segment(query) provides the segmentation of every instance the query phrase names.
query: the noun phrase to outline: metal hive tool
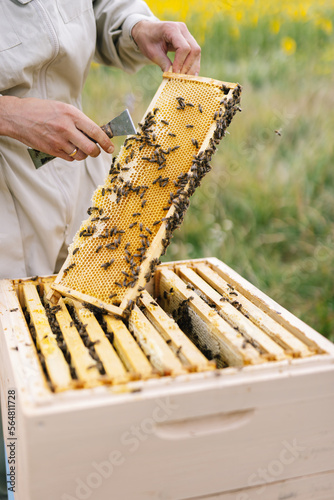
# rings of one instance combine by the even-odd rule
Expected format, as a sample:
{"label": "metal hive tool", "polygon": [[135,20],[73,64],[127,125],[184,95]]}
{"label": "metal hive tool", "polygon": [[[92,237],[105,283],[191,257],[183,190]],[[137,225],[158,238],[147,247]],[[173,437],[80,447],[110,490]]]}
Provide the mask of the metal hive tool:
{"label": "metal hive tool", "polygon": [[117,315],[128,315],[145,284],[151,277],[167,247],[173,232],[181,223],[191,196],[200,183],[201,178],[210,170],[209,162],[239,106],[241,88],[239,84],[226,83],[206,78],[165,73],[161,84],[147,111],[136,135],[127,138],[117,158],[113,162],[104,186],[99,186],[93,196],[92,205],[88,210],[89,218],[83,222],[70,247],[68,256],[47,297],[55,304],[61,295],[69,296]]}

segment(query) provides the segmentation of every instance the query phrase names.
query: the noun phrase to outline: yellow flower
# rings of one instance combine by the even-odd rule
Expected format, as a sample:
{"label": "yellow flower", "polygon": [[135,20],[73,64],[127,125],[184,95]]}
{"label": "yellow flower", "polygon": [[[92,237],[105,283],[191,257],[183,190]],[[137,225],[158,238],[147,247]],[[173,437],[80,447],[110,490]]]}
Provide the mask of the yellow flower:
{"label": "yellow flower", "polygon": [[280,29],[280,21],[276,19],[273,19],[270,24],[270,28],[271,32],[275,34],[279,33]]}
{"label": "yellow flower", "polygon": [[293,38],[289,37],[284,37],[281,41],[281,47],[283,51],[284,52],[288,55],[291,55],[295,53],[296,49],[296,42]]}
{"label": "yellow flower", "polygon": [[322,30],[326,33],[328,34],[332,33],[333,28],[331,20],[327,18],[321,18],[317,20],[316,25]]}

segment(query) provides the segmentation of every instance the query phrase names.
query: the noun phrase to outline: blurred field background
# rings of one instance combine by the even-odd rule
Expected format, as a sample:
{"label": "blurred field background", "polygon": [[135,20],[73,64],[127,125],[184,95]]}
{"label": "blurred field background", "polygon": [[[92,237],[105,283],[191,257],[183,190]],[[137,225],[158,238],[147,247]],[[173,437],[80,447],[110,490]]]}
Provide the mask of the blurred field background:
{"label": "blurred field background", "polygon": [[[277,0],[229,0],[205,2],[201,0],[158,1],[148,0],[153,12],[162,19],[184,20],[203,48],[201,75],[242,84],[242,113],[237,115],[212,162],[213,168],[193,197],[182,228],[176,232],[165,258],[169,260],[214,256],[220,258],[267,294],[326,336],[334,340],[334,137],[334,0],[309,0],[299,1]],[[147,106],[161,81],[161,70],[152,66],[146,67],[136,75],[126,75],[118,70],[92,65],[84,93],[84,111],[100,125],[128,106],[136,122],[140,121]]]}

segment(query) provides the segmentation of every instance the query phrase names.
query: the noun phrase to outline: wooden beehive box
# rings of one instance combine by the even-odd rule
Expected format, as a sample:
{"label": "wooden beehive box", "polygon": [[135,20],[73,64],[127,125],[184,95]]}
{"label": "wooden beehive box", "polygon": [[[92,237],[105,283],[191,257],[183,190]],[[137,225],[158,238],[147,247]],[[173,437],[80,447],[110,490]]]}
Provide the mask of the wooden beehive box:
{"label": "wooden beehive box", "polygon": [[242,500],[294,498],[300,500],[331,500],[334,496],[334,347],[330,342],[270,299],[217,258],[162,264],[127,321],[96,313],[65,299],[52,311],[44,297],[54,277],[31,280],[3,280],[0,284],[1,397],[5,439],[7,426],[6,410],[7,390],[16,390],[16,500],[68,500],[90,498],[95,500],[202,499]]}

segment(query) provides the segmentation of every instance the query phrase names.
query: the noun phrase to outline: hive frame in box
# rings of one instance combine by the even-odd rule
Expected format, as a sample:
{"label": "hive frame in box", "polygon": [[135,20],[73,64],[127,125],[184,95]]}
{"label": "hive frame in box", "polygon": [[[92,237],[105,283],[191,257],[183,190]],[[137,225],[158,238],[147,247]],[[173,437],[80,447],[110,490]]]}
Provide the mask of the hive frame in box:
{"label": "hive frame in box", "polygon": [[[7,389],[15,388],[17,393],[18,464],[17,469],[18,490],[14,500],[70,500],[83,498],[84,491],[97,500],[109,500],[111,491],[117,500],[178,499],[239,500],[259,498],[259,484],[266,499],[279,500],[283,494],[301,500],[331,500],[334,493],[334,432],[332,422],[334,407],[334,348],[331,343],[266,296],[217,259],[205,259],[247,292],[255,302],[259,301],[280,319],[301,331],[327,353],[303,359],[294,359],[237,368],[227,368],[214,372],[197,373],[129,383],[129,388],[142,388],[141,392],[116,394],[106,386],[54,394],[50,393],[41,382],[41,373],[30,347],[25,345],[29,339],[19,323],[12,324],[6,311],[15,305],[13,296],[8,295],[2,285],[1,298],[1,386],[3,417]],[[162,266],[175,266],[174,262]]]}

